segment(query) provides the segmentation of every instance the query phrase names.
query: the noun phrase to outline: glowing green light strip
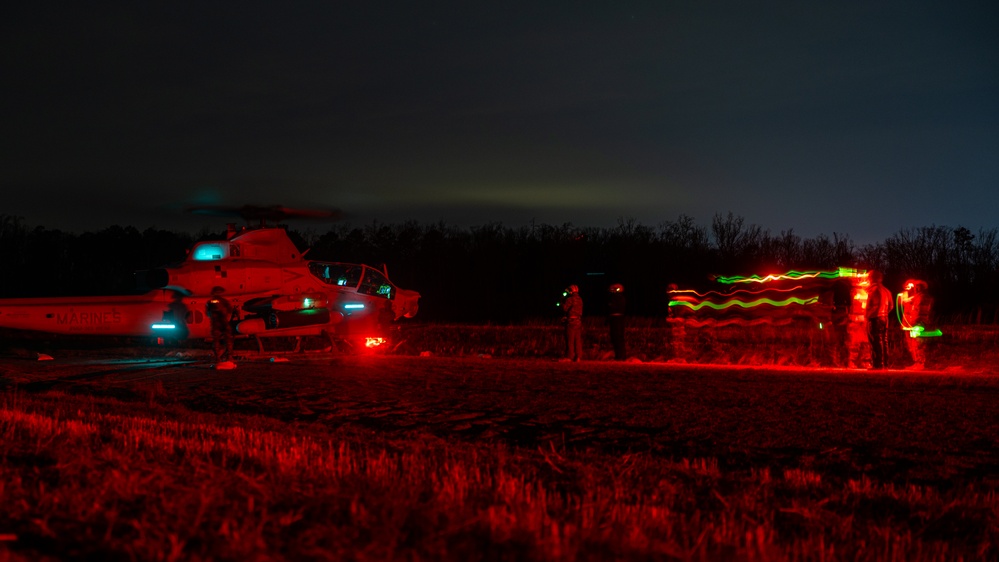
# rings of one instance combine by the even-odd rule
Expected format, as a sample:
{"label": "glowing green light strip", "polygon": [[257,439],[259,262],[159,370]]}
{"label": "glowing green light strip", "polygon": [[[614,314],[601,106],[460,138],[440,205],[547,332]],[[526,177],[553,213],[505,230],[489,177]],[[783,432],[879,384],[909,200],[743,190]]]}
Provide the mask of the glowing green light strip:
{"label": "glowing green light strip", "polygon": [[905,330],[910,330],[913,328],[906,324],[903,318],[903,294],[899,292],[896,296],[896,312],[899,322]]}
{"label": "glowing green light strip", "polygon": [[803,279],[820,277],[825,278],[836,278],[840,276],[838,272],[806,272],[790,271],[784,274],[774,274],[763,276],[756,275],[748,276],[717,277],[717,281],[724,284],[745,283],[761,283],[785,279]]}
{"label": "glowing green light strip", "polygon": [[909,337],[916,338],[935,337],[942,336],[942,331],[939,329],[928,331],[922,326],[917,325],[912,327],[903,327],[903,329],[909,332]]}
{"label": "glowing green light strip", "polygon": [[765,304],[777,307],[793,304],[806,305],[817,303],[819,299],[816,297],[806,299],[792,298],[780,301],[764,298],[746,302],[737,300],[732,300],[721,303],[717,303],[706,301],[696,304],[683,301],[670,301],[668,306],[684,306],[696,311],[706,306],[716,310],[720,310],[734,306],[738,306],[744,308],[750,308]]}
{"label": "glowing green light strip", "polygon": [[803,286],[799,285],[794,287],[785,289],[767,289],[755,290],[743,289],[737,290],[727,293],[722,293],[718,291],[708,291],[704,293],[699,293],[690,289],[679,290],[681,289],[669,290],[668,293],[680,295],[685,294],[692,294],[702,298],[705,298],[712,295],[722,297],[730,297],[742,293],[754,295],[769,292],[792,292],[798,290],[803,289]]}
{"label": "glowing green light strip", "polygon": [[852,268],[844,268],[840,267],[836,271],[828,272],[813,271],[801,272],[792,270],[784,274],[774,274],[763,276],[756,275],[748,276],[731,276],[727,277],[721,276],[716,279],[719,282],[724,284],[745,283],[753,282],[760,283],[785,279],[801,279],[818,278],[833,279],[843,277],[863,277],[867,275],[866,270],[859,270]]}

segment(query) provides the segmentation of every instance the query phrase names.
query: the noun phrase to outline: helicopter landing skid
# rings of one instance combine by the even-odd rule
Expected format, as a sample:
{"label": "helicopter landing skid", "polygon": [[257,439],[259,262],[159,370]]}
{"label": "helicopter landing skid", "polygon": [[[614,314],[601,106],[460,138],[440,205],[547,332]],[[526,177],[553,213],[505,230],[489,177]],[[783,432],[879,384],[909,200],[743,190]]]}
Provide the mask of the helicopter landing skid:
{"label": "helicopter landing skid", "polygon": [[308,337],[313,338],[316,336],[290,336],[280,339],[285,339],[289,338],[293,339],[294,343],[291,349],[277,350],[266,350],[264,344],[264,339],[269,339],[274,340],[279,338],[265,338],[258,336],[254,336],[258,347],[257,353],[260,355],[287,355],[311,353],[338,353],[337,344],[333,338],[329,333],[324,331],[320,337],[323,341],[326,344],[317,349],[309,349],[305,344],[304,338]]}

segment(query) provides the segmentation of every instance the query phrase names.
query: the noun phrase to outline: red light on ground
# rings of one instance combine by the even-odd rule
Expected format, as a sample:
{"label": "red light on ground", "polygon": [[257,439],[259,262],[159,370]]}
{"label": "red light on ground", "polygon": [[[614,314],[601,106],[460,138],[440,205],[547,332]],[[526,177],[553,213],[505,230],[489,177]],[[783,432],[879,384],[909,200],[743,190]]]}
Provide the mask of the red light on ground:
{"label": "red light on ground", "polygon": [[368,348],[375,348],[385,343],[386,339],[379,337],[366,337],[365,340],[365,346]]}

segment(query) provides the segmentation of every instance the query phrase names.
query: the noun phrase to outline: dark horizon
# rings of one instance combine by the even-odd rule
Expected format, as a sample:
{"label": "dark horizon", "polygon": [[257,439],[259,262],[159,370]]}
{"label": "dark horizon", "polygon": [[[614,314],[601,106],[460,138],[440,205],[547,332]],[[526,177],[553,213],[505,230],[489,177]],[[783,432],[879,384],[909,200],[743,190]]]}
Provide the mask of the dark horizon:
{"label": "dark horizon", "polygon": [[[611,283],[624,283],[637,316],[666,317],[666,287],[672,283],[700,290],[718,290],[713,281],[716,276],[782,274],[792,270],[836,272],[841,267],[880,270],[891,288],[898,289],[907,278],[927,281],[941,318],[994,322],[999,309],[995,264],[999,259],[999,227],[981,233],[941,227],[922,227],[877,244],[858,246],[849,238],[807,238],[764,231],[731,214],[709,227],[679,221],[660,231],[637,228],[583,230],[564,225],[538,225],[537,233],[495,225],[479,229],[412,223],[353,226],[342,224],[324,232],[289,226],[289,236],[309,260],[366,264],[387,269],[394,284],[421,292],[422,318],[429,321],[510,322],[551,314],[551,302],[563,288],[573,283],[583,288],[587,298],[597,298],[590,312],[601,311],[601,296]],[[0,250],[8,267],[0,278],[0,298],[91,295],[143,294],[140,272],[183,261],[195,236],[174,231],[107,228],[83,236],[21,225],[19,234],[10,221],[0,221]],[[211,231],[206,238],[216,238],[224,233],[224,227]]]}
{"label": "dark horizon", "polygon": [[[547,222],[531,219],[518,222],[488,221],[448,221],[442,218],[435,220],[419,220],[406,218],[403,213],[397,221],[372,219],[362,223],[355,214],[346,214],[342,219],[328,220],[291,219],[275,222],[267,222],[265,226],[282,226],[301,235],[318,237],[331,232],[378,227],[400,227],[411,224],[428,229],[440,226],[471,232],[483,228],[499,227],[505,230],[517,231],[538,227],[562,228],[567,227],[581,231],[613,232],[622,228],[645,228],[656,234],[666,227],[692,219],[695,227],[704,229],[710,242],[715,240],[711,224],[717,219],[733,218],[742,222],[745,229],[758,229],[760,233],[779,238],[787,234],[809,241],[824,239],[849,241],[858,249],[881,245],[890,240],[916,234],[926,230],[968,231],[974,241],[982,234],[987,235],[999,230],[999,226],[985,226],[975,229],[963,224],[950,225],[932,224],[902,227],[879,240],[860,240],[847,232],[820,232],[810,236],[791,229],[776,229],[752,222],[739,214],[718,212],[704,221],[683,214],[653,224],[640,222],[633,218],[622,217],[602,225],[587,225],[568,222]],[[76,236],[101,232],[113,228],[134,228],[140,233],[147,230],[164,231],[196,238],[216,235],[225,232],[228,225],[252,228],[260,226],[259,222],[237,218],[193,216],[187,213],[184,219],[166,223],[152,222],[142,228],[134,223],[112,222],[99,226],[74,229],[32,222],[22,215],[0,213],[0,217],[10,221],[17,220],[22,228],[62,232]],[[161,217],[166,214],[158,211],[149,216]]]}

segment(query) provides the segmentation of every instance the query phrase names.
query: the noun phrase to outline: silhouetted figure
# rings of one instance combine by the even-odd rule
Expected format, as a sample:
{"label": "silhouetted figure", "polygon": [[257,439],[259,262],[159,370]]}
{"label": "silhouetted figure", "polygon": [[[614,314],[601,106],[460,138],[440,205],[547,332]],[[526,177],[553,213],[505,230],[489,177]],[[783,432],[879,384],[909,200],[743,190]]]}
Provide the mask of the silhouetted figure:
{"label": "silhouetted figure", "polygon": [[579,294],[578,286],[571,285],[565,289],[566,296],[562,306],[564,315],[566,343],[566,353],[564,360],[576,362],[582,359],[583,352],[582,331],[583,302]]}
{"label": "silhouetted figure", "polygon": [[212,290],[212,297],[206,302],[206,313],[209,317],[213,342],[213,350],[217,367],[232,362],[233,338],[231,323],[233,308],[229,301],[220,295],[225,291],[222,287],[215,286]]}
{"label": "silhouetted figure", "polygon": [[870,284],[867,289],[868,296],[866,305],[865,316],[867,323],[868,340],[871,346],[872,369],[880,370],[886,367],[888,344],[888,314],[894,307],[891,293],[882,285],[883,275],[877,271],[871,271],[869,275]]}
{"label": "silhouetted figure", "polygon": [[395,316],[393,306],[393,302],[390,300],[386,300],[381,307],[378,308],[377,324],[378,324],[383,334],[388,334],[391,329]]}
{"label": "silhouetted figure", "polygon": [[608,316],[610,338],[614,351],[616,361],[623,361],[627,358],[625,333],[626,329],[626,300],[623,285],[615,283],[609,287]]}
{"label": "silhouetted figure", "polygon": [[899,296],[899,305],[901,309],[901,320],[902,326],[905,331],[904,338],[907,349],[913,362],[909,369],[918,370],[924,369],[926,360],[925,339],[920,336],[930,321],[933,299],[927,292],[928,284],[921,280],[911,279],[906,282],[903,292]]}
{"label": "silhouetted figure", "polygon": [[173,337],[178,341],[182,341],[188,338],[189,331],[187,325],[187,308],[183,300],[183,295],[178,291],[173,291],[171,303],[168,307],[169,320],[174,324],[175,328]]}

